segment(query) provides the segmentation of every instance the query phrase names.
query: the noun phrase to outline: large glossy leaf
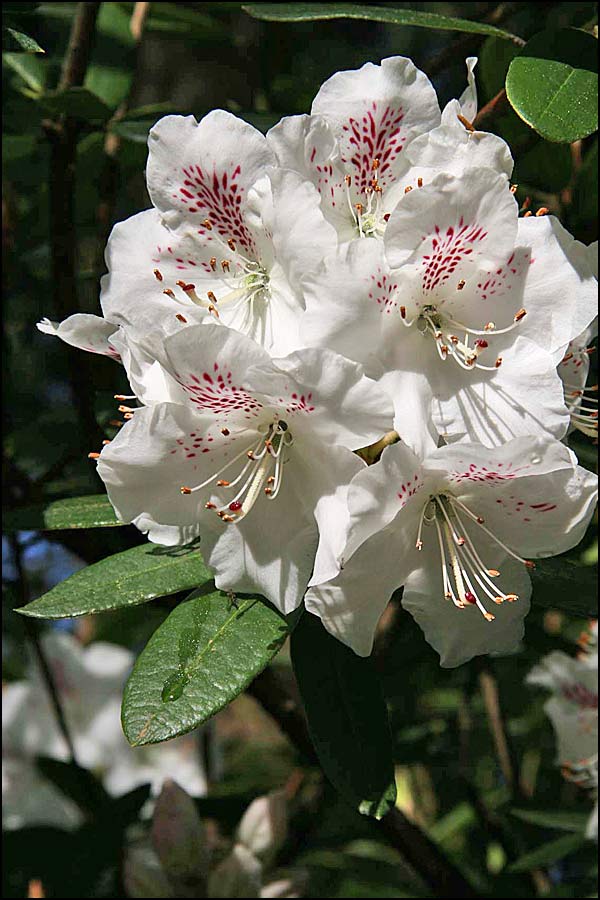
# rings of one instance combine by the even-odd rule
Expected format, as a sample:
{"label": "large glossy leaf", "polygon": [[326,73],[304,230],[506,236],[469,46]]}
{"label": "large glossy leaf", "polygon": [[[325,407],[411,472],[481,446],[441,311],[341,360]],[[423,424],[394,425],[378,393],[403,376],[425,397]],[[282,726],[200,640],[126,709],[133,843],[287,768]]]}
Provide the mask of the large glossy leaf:
{"label": "large glossy leaf", "polygon": [[519,116],[536,131],[550,141],[568,143],[592,134],[598,127],[597,41],[591,34],[575,29],[562,29],[555,31],[544,31],[534,36],[510,64],[506,80],[507,97]]}
{"label": "large glossy leaf", "polygon": [[549,829],[579,833],[585,832],[590,816],[590,812],[566,812],[563,810],[538,810],[512,809],[511,814],[525,822]]}
{"label": "large glossy leaf", "polygon": [[566,557],[555,557],[535,560],[535,569],[531,572],[534,588],[532,601],[535,605],[565,610],[569,614],[588,618],[597,616],[598,609],[597,576],[595,567],[578,565]]}
{"label": "large glossy leaf", "polygon": [[508,40],[519,40],[516,36],[504,30],[488,24],[436,13],[402,8],[383,7],[350,3],[254,3],[242,5],[245,12],[256,18],[270,21],[287,22],[295,22],[347,18],[385,22],[391,24],[492,35]]}
{"label": "large glossy leaf", "polygon": [[291,651],[292,661],[307,716],[310,733],[320,762],[327,776],[340,793],[362,813],[377,818],[383,817],[395,803],[396,794],[392,744],[386,706],[378,679],[370,659],[360,657],[327,632],[317,617],[305,612],[291,636]]}
{"label": "large glossy leaf", "polygon": [[54,501],[9,510],[3,516],[3,528],[8,531],[23,530],[55,530],[100,527],[111,527],[124,525],[116,517],[112,505],[105,494],[100,494]]}
{"label": "large glossy leaf", "polygon": [[233,700],[270,661],[281,647],[288,633],[288,625],[285,618],[259,598],[234,598],[205,586],[176,608],[154,634],[137,660],[124,692],[122,711],[122,722],[127,739],[134,746],[159,742],[190,731],[209,718]]}
{"label": "large glossy leaf", "polygon": [[154,598],[192,589],[210,579],[212,575],[207,569],[198,550],[193,548],[165,548],[150,544],[145,544],[114,555],[78,571],[45,594],[18,611],[32,617],[51,619],[73,617],[142,604]]}
{"label": "large glossy leaf", "polygon": [[546,843],[523,855],[508,867],[507,871],[514,873],[530,871],[535,868],[544,867],[560,861],[583,845],[586,839],[580,834],[567,834],[550,842]]}

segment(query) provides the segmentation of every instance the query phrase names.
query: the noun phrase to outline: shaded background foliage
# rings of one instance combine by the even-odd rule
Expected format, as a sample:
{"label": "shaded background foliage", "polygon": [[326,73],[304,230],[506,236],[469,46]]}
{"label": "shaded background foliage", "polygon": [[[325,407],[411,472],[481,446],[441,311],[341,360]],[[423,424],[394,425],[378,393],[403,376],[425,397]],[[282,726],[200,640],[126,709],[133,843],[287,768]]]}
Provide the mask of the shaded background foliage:
{"label": "shaded background foliage", "polygon": [[[477,55],[480,107],[497,95],[517,46],[494,37],[348,20],[283,24],[255,20],[237,3],[151,3],[141,39],[131,30],[134,3],[102,3],[84,89],[64,100],[55,93],[76,4],[5,3],[7,18],[17,6],[18,24],[46,53],[4,53],[3,209],[4,497],[9,510],[46,500],[102,491],[86,453],[116,432],[114,394],[128,389],[122,369],[106,358],[90,357],[36,332],[35,324],[43,315],[58,320],[75,311],[98,313],[98,281],[104,271],[103,250],[112,224],[150,205],[144,183],[147,129],[166,112],[203,114],[216,107],[228,109],[265,131],[283,115],[306,112],[320,84],[334,72],[396,54],[408,56],[432,78],[442,105],[464,89],[466,55]],[[564,782],[554,763],[554,735],[541,709],[545,696],[523,687],[524,676],[543,653],[556,648],[570,651],[586,620],[567,612],[587,581],[588,568],[572,579],[553,571],[540,584],[539,599],[528,619],[524,652],[516,656],[444,671],[411,618],[392,603],[374,655],[391,713],[400,804],[486,896],[594,896],[593,844],[564,844],[510,871],[520,857],[565,835],[552,824],[555,810],[587,811],[590,802],[574,785]],[[342,803],[268,717],[249,691],[215,718],[212,727],[224,749],[223,774],[197,806],[227,835],[253,795],[283,783],[298,765],[306,766],[306,782],[280,862],[305,867],[309,876],[308,897],[430,896],[380,830]],[[30,877],[41,876],[50,896],[120,897],[119,861],[125,825],[137,817],[138,808],[118,809],[109,819],[99,813],[81,834],[67,835],[51,829],[33,829],[9,834],[5,896],[23,896]],[[81,531],[13,532],[3,538],[4,679],[22,678],[26,659],[27,627],[10,609],[40,594],[78,568],[143,542],[135,528]],[[500,108],[485,127],[502,135],[514,151],[519,200],[550,208],[580,241],[597,240],[597,137],[571,144],[553,144],[538,137],[507,107]],[[590,26],[597,12],[595,3],[412,3],[403,6],[495,23],[527,39],[542,28]],[[183,594],[79,622],[76,629],[83,640],[106,639],[139,651]],[[54,193],[70,172],[57,170],[51,123],[61,111],[78,117],[73,231],[51,208]],[[569,555],[573,562],[589,568],[597,559],[594,525],[584,543]],[[60,270],[70,250],[77,255],[76,283],[66,286]],[[286,648],[275,660],[277,677],[288,687],[291,676]],[[574,440],[582,464],[594,467],[594,453],[585,439]],[[548,812],[536,825],[513,814],[514,808]],[[81,860],[75,871],[63,863],[74,854]],[[111,827],[120,814],[123,828]]]}

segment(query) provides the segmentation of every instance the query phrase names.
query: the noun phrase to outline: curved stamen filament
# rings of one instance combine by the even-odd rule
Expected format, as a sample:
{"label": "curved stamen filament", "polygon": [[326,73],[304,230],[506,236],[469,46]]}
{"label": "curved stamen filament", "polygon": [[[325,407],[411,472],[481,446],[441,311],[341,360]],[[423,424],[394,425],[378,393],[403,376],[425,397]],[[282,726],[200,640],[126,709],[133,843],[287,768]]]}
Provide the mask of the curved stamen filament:
{"label": "curved stamen filament", "polygon": [[[509,329],[494,331],[490,329],[483,331],[471,329],[449,318],[431,306],[425,307],[412,319],[407,318],[406,306],[400,306],[401,321],[407,328],[416,323],[418,329],[422,335],[430,334],[434,341],[440,359],[445,360],[450,357],[462,368],[469,371],[475,368],[487,371],[495,371],[502,364],[502,360],[499,356],[493,365],[486,365],[479,362],[479,354],[489,346],[487,340],[478,338],[471,347],[469,343],[469,335],[492,334],[500,334]],[[448,323],[458,325],[465,331],[463,341],[446,327]],[[519,322],[515,321],[513,328]],[[488,324],[494,328],[493,323]]]}
{"label": "curved stamen filament", "polygon": [[599,385],[592,385],[582,388],[564,381],[565,402],[571,418],[572,425],[586,435],[596,440],[598,436],[598,401],[597,394]]}
{"label": "curved stamen filament", "polygon": [[532,565],[512,551],[483,525],[483,518],[475,514],[460,500],[449,494],[431,496],[424,506],[419,521],[416,545],[419,550],[423,547],[423,526],[435,524],[441,564],[444,596],[460,608],[474,604],[489,622],[496,617],[486,609],[483,600],[490,600],[497,604],[517,601],[518,595],[501,591],[492,579],[501,575],[497,569],[489,568],[483,561],[476,548],[474,540],[467,530],[463,515],[480,528],[500,547],[508,554],[526,565]]}
{"label": "curved stamen filament", "polygon": [[[211,501],[205,504],[206,508],[214,511],[225,523],[238,522],[249,513],[260,495],[266,481],[268,486],[263,490],[268,500],[275,499],[281,487],[283,476],[283,462],[282,455],[285,447],[291,446],[293,439],[287,428],[287,424],[282,421],[275,421],[262,432],[259,439],[241,451],[209,477],[194,487],[181,487],[181,493],[187,495],[203,489],[216,482],[216,487],[222,489],[238,488],[233,498],[221,506]],[[221,479],[221,475],[243,457],[247,459],[241,470],[232,481]]]}

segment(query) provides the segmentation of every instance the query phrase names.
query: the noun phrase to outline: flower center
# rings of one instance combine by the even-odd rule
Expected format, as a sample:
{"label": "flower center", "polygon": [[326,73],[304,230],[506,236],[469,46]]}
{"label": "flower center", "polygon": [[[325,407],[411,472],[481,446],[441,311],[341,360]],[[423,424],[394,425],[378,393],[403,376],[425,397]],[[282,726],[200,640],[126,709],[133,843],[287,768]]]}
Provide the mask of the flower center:
{"label": "flower center", "polygon": [[449,493],[432,495],[423,507],[419,524],[416,542],[419,551],[424,547],[423,526],[435,528],[439,550],[444,594],[446,599],[451,599],[457,608],[463,608],[468,605],[476,605],[486,620],[493,621],[496,617],[486,609],[485,603],[490,600],[495,603],[514,602],[519,598],[516,594],[502,592],[491,579],[501,576],[496,568],[490,568],[483,562],[474,542],[465,527],[465,518],[476,525],[484,532],[506,553],[532,569],[533,564],[514,553],[484,525],[484,519],[473,512],[461,501]]}
{"label": "flower center", "polygon": [[348,206],[357,231],[360,237],[382,237],[390,215],[385,213],[383,205],[383,191],[377,177],[380,164],[379,158],[373,158],[371,165],[372,178],[366,188],[366,203],[359,202],[353,203],[350,191],[352,184],[352,176],[346,174],[345,179],[346,195]]}
{"label": "flower center", "polygon": [[[279,493],[283,481],[284,449],[293,445],[293,438],[286,422],[277,418],[269,424],[258,428],[260,437],[227,462],[200,484],[194,487],[181,486],[180,492],[186,496],[213,485],[225,491],[234,491],[234,496],[221,504],[212,501],[205,502],[205,508],[213,511],[226,523],[237,523],[250,512],[262,492],[268,500],[275,500]],[[244,459],[239,473],[230,480],[220,477],[229,469]]]}
{"label": "flower center", "polygon": [[[432,338],[439,356],[443,360],[451,358],[462,368],[468,370],[476,368],[482,370],[493,371],[502,365],[502,357],[497,357],[493,365],[485,365],[479,361],[480,354],[489,347],[488,338],[512,331],[526,315],[526,311],[523,307],[515,314],[512,324],[499,330],[493,322],[486,323],[482,329],[473,328],[455,319],[439,305],[427,304],[412,319],[408,319],[406,306],[399,306],[401,320],[406,327],[416,326],[417,330],[424,336]],[[457,286],[457,290],[462,290],[466,283],[462,279]],[[462,337],[455,332],[462,332]]]}
{"label": "flower center", "polygon": [[[191,303],[204,308],[219,319],[219,310],[225,307],[232,312],[247,304],[249,308],[250,317],[254,316],[256,304],[266,304],[271,297],[269,273],[260,262],[241,253],[235,241],[231,238],[226,240],[215,232],[211,236],[215,249],[219,248],[225,255],[220,259],[214,255],[205,266],[207,270],[216,273],[214,290],[208,290],[205,297],[197,293],[195,284],[180,280],[175,283]],[[163,288],[163,293],[182,304],[187,304],[171,287]],[[154,275],[159,282],[163,282],[163,276],[159,269],[154,269]],[[203,224],[207,230],[212,231],[211,222],[207,219]],[[178,314],[179,319],[185,322],[185,318]]]}

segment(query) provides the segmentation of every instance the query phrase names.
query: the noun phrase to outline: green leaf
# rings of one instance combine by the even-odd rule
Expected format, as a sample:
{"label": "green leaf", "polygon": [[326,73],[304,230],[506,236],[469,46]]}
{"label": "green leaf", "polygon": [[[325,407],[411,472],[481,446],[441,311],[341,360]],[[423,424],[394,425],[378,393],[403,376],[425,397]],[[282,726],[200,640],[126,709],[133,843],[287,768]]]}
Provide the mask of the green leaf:
{"label": "green leaf", "polygon": [[323,770],[337,790],[362,813],[380,819],[393,807],[396,797],[392,743],[385,703],[378,678],[369,659],[360,657],[327,632],[318,617],[305,612],[291,636],[291,657],[307,717],[310,733]]}
{"label": "green leaf", "polygon": [[590,817],[590,812],[567,812],[560,810],[536,810],[512,809],[510,814],[523,821],[546,828],[557,830],[580,833],[584,833]]}
{"label": "green leaf", "polygon": [[510,64],[506,80],[507,97],[519,116],[539,134],[552,142],[569,143],[587,136],[598,128],[598,104],[597,41],[591,34],[575,29],[562,29],[555,31],[544,31],[534,36]]}
{"label": "green leaf", "polygon": [[120,526],[124,524],[117,519],[112,506],[106,495],[100,494],[54,501],[13,509],[5,512],[3,519],[4,529],[8,531],[23,530],[55,530]]}
{"label": "green leaf", "polygon": [[5,49],[3,39],[3,49],[14,50],[29,53],[45,53],[44,49],[39,45],[35,39],[25,33],[7,26],[4,30],[8,33],[9,40],[7,41],[8,45]]}
{"label": "green leaf", "polygon": [[384,22],[392,24],[492,35],[508,40],[520,42],[519,38],[507,31],[485,23],[449,16],[403,8],[390,8],[375,6],[367,6],[350,3],[287,3],[283,4],[263,3],[242,5],[242,9],[255,18],[269,21],[284,22],[295,22],[346,18]]}
{"label": "green leaf", "polygon": [[41,597],[21,608],[17,611],[31,617],[56,619],[73,617],[142,604],[154,598],[192,589],[211,578],[211,573],[207,570],[198,550],[191,548],[165,548],[150,544],[145,544],[111,556],[76,572]]}
{"label": "green leaf", "polygon": [[525,854],[507,867],[506,871],[512,873],[525,872],[537,868],[550,865],[561,860],[581,847],[585,842],[585,836],[578,834],[569,834],[544,844]]}
{"label": "green leaf", "polygon": [[3,53],[3,62],[17,74],[19,75],[28,88],[37,93],[42,93],[46,80],[46,66],[47,60],[40,57],[40,55],[25,55],[17,53]]}
{"label": "green leaf", "polygon": [[579,565],[567,557],[557,557],[535,560],[535,568],[531,573],[534,588],[532,600],[535,605],[549,608],[562,609],[571,615],[589,618],[597,617],[598,608],[597,591],[597,575],[594,566]]}
{"label": "green leaf", "polygon": [[42,95],[39,99],[52,115],[64,115],[90,122],[102,122],[111,117],[113,111],[100,98],[85,87],[73,87],[66,90],[47,92]]}
{"label": "green leaf", "polygon": [[123,694],[122,719],[125,735],[132,746],[156,743],[193,730],[233,700],[270,661],[280,649],[288,634],[289,626],[282,615],[257,597],[232,599],[206,585],[174,610],[151,638],[136,662]]}

